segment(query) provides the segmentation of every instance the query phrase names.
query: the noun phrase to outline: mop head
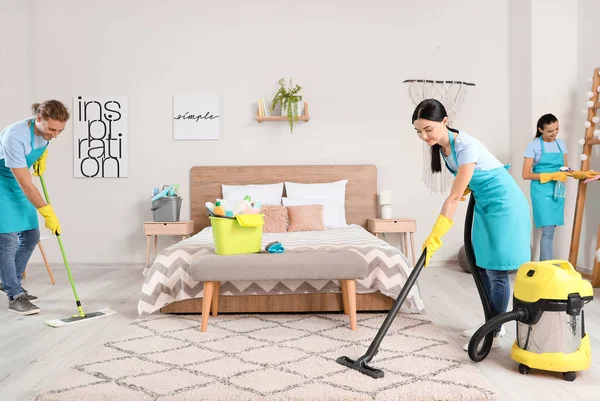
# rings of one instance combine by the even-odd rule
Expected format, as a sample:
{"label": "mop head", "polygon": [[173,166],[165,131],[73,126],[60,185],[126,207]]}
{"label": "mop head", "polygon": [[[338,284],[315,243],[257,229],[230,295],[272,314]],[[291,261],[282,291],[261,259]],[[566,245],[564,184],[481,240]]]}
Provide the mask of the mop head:
{"label": "mop head", "polygon": [[112,315],[118,313],[111,308],[105,308],[103,309],[85,314],[83,317],[78,314],[72,316],[67,318],[50,320],[46,321],[45,324],[51,327],[56,327],[54,328],[62,327],[68,325],[103,317]]}

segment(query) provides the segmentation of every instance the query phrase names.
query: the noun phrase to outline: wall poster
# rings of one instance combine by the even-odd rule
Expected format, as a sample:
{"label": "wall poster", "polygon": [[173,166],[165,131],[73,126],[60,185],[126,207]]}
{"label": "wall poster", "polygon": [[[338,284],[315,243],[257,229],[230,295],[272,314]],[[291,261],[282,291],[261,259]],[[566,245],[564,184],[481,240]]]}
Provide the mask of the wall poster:
{"label": "wall poster", "polygon": [[128,176],[128,101],[127,97],[93,97],[75,96],[74,100],[72,116],[74,127],[74,178],[123,178]]}

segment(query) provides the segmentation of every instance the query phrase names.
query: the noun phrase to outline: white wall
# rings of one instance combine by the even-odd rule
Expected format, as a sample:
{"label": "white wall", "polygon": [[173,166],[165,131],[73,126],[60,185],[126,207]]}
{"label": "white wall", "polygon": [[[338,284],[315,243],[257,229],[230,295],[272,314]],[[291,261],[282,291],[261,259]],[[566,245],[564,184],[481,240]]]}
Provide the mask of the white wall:
{"label": "white wall", "polygon": [[[574,114],[574,104],[577,94],[577,30],[578,18],[576,1],[550,0],[512,0],[510,4],[511,18],[511,141],[513,168],[512,172],[530,202],[530,182],[522,179],[523,154],[527,145],[535,136],[537,121],[543,114],[552,113],[560,120],[560,136],[567,143],[569,164],[574,167],[578,156],[577,145],[581,132],[578,116]],[[558,259],[568,259],[576,191],[576,183],[571,179],[567,184],[567,197],[565,203],[565,225],[557,228],[555,237],[554,257]],[[533,226],[533,259],[538,260],[541,231]]]}
{"label": "white wall", "polygon": [[516,0],[510,0],[510,28],[509,32],[510,42],[510,124],[511,166],[510,171],[531,205],[529,189],[529,182],[522,180],[522,174],[523,152],[531,138],[533,130],[531,126],[532,116],[532,21],[532,9],[530,1]]}
{"label": "white wall", "polygon": [[[149,200],[150,188],[169,183],[180,183],[184,199],[182,219],[189,218],[189,169],[195,165],[374,163],[379,171],[379,189],[393,189],[395,215],[415,217],[418,221],[417,248],[424,241],[441,209],[444,196],[431,196],[421,180],[422,144],[415,134],[410,119],[413,109],[404,79],[421,77],[437,45],[441,46],[449,71],[442,65],[432,66],[433,78],[466,80],[476,82],[455,125],[482,140],[503,162],[510,162],[509,67],[509,1],[483,2],[476,0],[415,2],[411,0],[387,1],[271,2],[267,3],[180,1],[176,6],[164,1],[125,2],[115,0],[99,2],[31,2],[29,97],[21,99],[6,120],[17,120],[27,115],[30,102],[56,97],[72,107],[72,96],[85,95],[129,96],[129,177],[125,179],[73,179],[72,125],[53,143],[49,155],[46,179],[54,206],[63,226],[63,240],[72,263],[142,263],[146,256],[141,222],[151,219]],[[218,93],[224,97],[222,139],[214,142],[181,142],[172,140],[172,95]],[[255,123],[255,100],[261,96],[270,101],[280,77],[291,77],[304,88],[305,100],[310,101],[311,122],[299,124],[292,136],[284,123]],[[466,201],[455,216],[456,224],[435,257],[439,261],[454,259],[461,244]],[[8,93],[16,93],[28,79],[6,79]],[[46,246],[51,261],[61,261],[57,246]]]}
{"label": "white wall", "polygon": [[[600,49],[598,37],[598,25],[600,17],[600,2],[593,0],[579,0],[578,45],[578,68],[577,95],[575,103],[575,108],[577,135],[579,140],[584,137],[585,129],[583,125],[586,117],[581,111],[586,108],[586,93],[592,89],[591,84],[588,80],[592,75],[595,68],[600,68]],[[596,183],[588,185],[579,252],[578,264],[590,270],[593,266],[593,258],[596,246],[598,227],[600,220],[600,184]],[[600,146],[595,146],[591,160],[591,170],[600,171]],[[582,152],[582,146],[577,144],[577,156],[572,163],[579,168],[581,164],[579,157]],[[569,219],[573,220],[573,213]]]}
{"label": "white wall", "polygon": [[29,32],[28,19],[29,8],[27,2],[0,1],[0,14],[2,18],[0,25],[0,125],[0,131],[7,125],[12,123],[16,116],[28,111],[28,103],[30,98],[28,44]]}
{"label": "white wall", "polygon": [[[560,136],[565,140],[569,153],[568,158],[570,165],[575,166],[578,154],[577,149],[577,140],[582,136],[582,125],[574,114],[574,104],[577,94],[577,1],[551,0],[534,0],[532,10],[532,89],[532,123],[527,136],[532,139],[538,119],[543,114],[552,113],[560,120]],[[570,180],[567,185],[567,197],[565,201],[565,225],[556,229],[554,257],[558,259],[568,259],[572,225],[572,217],[575,203],[576,189],[576,180]],[[542,230],[537,230],[534,244],[538,245]]]}

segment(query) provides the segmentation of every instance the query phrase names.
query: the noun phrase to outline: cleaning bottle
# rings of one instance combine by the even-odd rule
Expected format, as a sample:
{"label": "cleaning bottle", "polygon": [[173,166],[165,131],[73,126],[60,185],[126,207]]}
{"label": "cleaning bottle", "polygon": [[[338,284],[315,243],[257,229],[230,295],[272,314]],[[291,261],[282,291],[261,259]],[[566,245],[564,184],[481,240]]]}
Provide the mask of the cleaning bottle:
{"label": "cleaning bottle", "polygon": [[234,216],[239,214],[243,214],[248,206],[249,207],[251,208],[251,197],[248,195],[246,195],[243,200],[240,201],[236,206],[233,211]]}
{"label": "cleaning bottle", "polygon": [[221,205],[221,201],[217,201],[213,212],[216,215],[221,216],[225,216],[226,214],[224,209]]}
{"label": "cleaning bottle", "polygon": [[560,181],[556,181],[555,184],[554,194],[554,198],[565,198],[566,192],[565,184],[564,183]]}
{"label": "cleaning bottle", "polygon": [[[555,187],[553,196],[558,199],[559,198],[565,198],[566,194],[566,190],[565,185],[563,182],[559,181],[555,181]],[[561,167],[560,170],[562,172],[569,172],[571,169],[568,167]]]}

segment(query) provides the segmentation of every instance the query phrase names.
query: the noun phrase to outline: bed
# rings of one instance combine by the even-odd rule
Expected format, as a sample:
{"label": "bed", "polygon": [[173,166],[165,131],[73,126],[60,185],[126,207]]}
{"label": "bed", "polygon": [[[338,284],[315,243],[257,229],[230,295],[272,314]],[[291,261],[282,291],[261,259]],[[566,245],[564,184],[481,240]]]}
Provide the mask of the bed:
{"label": "bed", "polygon": [[[274,240],[280,241],[288,250],[298,249],[349,248],[360,253],[369,265],[367,278],[356,281],[356,301],[357,311],[386,311],[390,309],[410,273],[412,267],[406,256],[398,249],[367,231],[367,219],[377,217],[377,171],[375,165],[329,165],[279,166],[197,166],[192,168],[190,174],[190,190],[191,218],[194,222],[194,235],[162,250],[153,258],[144,270],[144,281],[138,306],[138,315],[143,316],[159,311],[166,313],[202,313],[203,283],[192,279],[189,273],[192,261],[207,253],[214,253],[212,234],[205,203],[222,197],[221,184],[237,185],[277,183],[287,181],[302,183],[320,183],[347,180],[345,199],[345,215],[348,226],[329,228],[325,231],[270,233],[263,233],[263,246]],[[307,281],[221,282],[220,293],[219,313],[336,312],[344,310],[340,285],[337,280],[305,280]],[[403,310],[410,313],[422,313],[425,307],[417,284],[406,298]]]}

